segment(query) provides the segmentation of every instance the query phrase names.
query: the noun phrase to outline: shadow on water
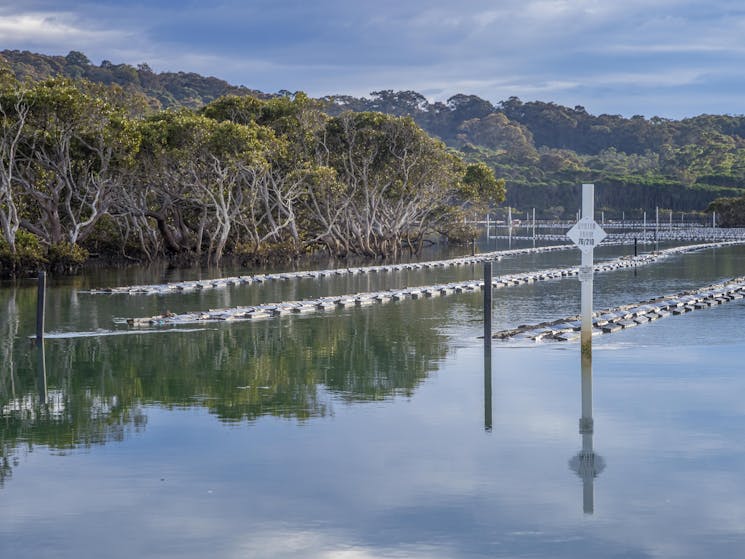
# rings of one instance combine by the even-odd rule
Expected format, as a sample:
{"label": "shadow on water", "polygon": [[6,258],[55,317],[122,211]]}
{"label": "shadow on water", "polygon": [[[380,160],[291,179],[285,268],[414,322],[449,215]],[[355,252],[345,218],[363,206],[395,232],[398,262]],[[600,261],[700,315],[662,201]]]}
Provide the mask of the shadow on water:
{"label": "shadow on water", "polygon": [[183,408],[203,408],[225,423],[250,422],[267,415],[302,421],[334,414],[334,402],[353,403],[389,399],[399,395],[410,396],[448,353],[448,342],[435,321],[427,320],[427,305],[388,306],[341,314],[332,320],[322,317],[293,317],[178,334],[158,334],[47,340],[38,347],[19,336],[19,316],[15,297],[9,297],[0,324],[1,368],[0,385],[0,484],[8,478],[20,454],[41,446],[59,451],[116,441],[146,428],[148,407]]}

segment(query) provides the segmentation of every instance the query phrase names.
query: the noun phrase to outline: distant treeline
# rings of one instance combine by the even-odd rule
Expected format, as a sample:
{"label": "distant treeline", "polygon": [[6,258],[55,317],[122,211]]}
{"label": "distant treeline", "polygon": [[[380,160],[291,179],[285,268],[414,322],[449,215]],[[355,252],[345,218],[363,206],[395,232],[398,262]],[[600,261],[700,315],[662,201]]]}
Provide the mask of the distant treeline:
{"label": "distant treeline", "polygon": [[[745,194],[745,118],[741,115],[703,115],[681,120],[639,116],[593,115],[580,106],[572,108],[541,101],[523,102],[515,96],[496,104],[473,95],[457,94],[442,102],[431,102],[418,92],[383,90],[362,98],[338,95],[320,99],[322,110],[333,117],[346,111],[373,112],[410,117],[430,135],[440,139],[470,162],[486,162],[507,184],[507,205],[524,210],[535,207],[542,217],[571,217],[577,209],[577,185],[585,181],[598,184],[597,208],[614,213],[652,211],[657,207],[679,211],[704,211],[715,198],[737,198]],[[191,73],[154,73],[144,62],[136,67],[104,61],[99,65],[92,64],[83,53],[73,51],[65,56],[51,56],[19,51],[1,51],[17,78],[36,80],[57,76],[84,78],[99,83],[120,85],[128,95],[138,97],[145,108],[156,109],[181,107],[200,108],[226,94],[266,99],[292,96],[287,90],[269,94],[230,85],[222,80]]]}
{"label": "distant treeline", "polygon": [[395,256],[403,250],[417,252],[431,234],[462,237],[465,212],[480,212],[504,199],[504,185],[485,164],[467,164],[407,118],[373,113],[343,113],[330,118],[317,103],[301,94],[264,100],[249,96],[223,96],[197,111],[185,108],[154,111],[119,87],[61,78],[19,83],[7,66],[0,74],[0,256],[3,276],[44,263],[60,269],[82,263],[90,253],[121,259],[218,262],[226,255],[261,261],[271,257],[291,257],[323,249],[334,255]]}
{"label": "distant treeline", "polygon": [[118,85],[131,96],[138,95],[153,109],[184,107],[197,109],[224,95],[249,95],[262,98],[270,97],[258,91],[239,86],[234,86],[223,80],[213,77],[206,77],[195,73],[179,72],[155,73],[146,62],[135,67],[128,64],[115,64],[104,59],[100,65],[93,65],[86,55],[77,51],[71,51],[65,56],[54,56],[15,50],[2,50],[0,55],[10,66],[16,78],[21,81],[39,81],[55,77],[66,77],[74,80],[83,79],[106,85]]}
{"label": "distant treeline", "polygon": [[341,110],[380,111],[389,114],[411,116],[423,129],[461,151],[467,159],[488,163],[507,184],[507,204],[523,209],[535,207],[547,217],[573,215],[577,208],[577,185],[585,181],[599,184],[596,207],[609,211],[654,210],[655,206],[682,211],[704,211],[714,198],[745,195],[745,116],[703,115],[678,121],[657,117],[648,119],[641,116],[593,115],[580,106],[572,108],[545,102],[523,102],[515,96],[496,105],[476,96],[459,94],[443,102],[430,102],[416,91],[374,91],[369,98],[337,96],[324,99],[331,114]]}

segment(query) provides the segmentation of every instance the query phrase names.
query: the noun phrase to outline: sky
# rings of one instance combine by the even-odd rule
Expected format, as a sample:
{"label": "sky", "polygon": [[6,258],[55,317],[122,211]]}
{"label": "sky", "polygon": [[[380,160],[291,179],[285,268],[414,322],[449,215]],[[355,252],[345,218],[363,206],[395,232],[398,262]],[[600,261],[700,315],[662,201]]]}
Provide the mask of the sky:
{"label": "sky", "polygon": [[0,0],[0,47],[64,56],[71,50],[82,51],[95,65],[106,59],[114,63],[147,64],[155,71],[192,71],[265,92],[304,91],[314,97],[336,94],[362,97],[381,89],[418,91],[432,101],[443,101],[456,93],[473,94],[496,103],[512,96],[572,106],[581,105],[592,113],[655,116],[677,119],[700,114],[745,114],[745,4],[739,0],[379,0],[139,0],[30,0],[16,1]]}

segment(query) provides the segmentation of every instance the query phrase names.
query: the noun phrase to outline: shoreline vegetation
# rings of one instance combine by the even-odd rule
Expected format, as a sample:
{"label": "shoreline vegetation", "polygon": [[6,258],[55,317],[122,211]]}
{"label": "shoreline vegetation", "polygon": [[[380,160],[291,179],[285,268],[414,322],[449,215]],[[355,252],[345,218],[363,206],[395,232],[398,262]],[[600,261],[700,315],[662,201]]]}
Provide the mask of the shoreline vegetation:
{"label": "shoreline vegetation", "polygon": [[570,219],[579,203],[576,184],[596,182],[597,208],[610,218],[641,217],[643,212],[717,212],[719,226],[737,226],[745,223],[745,116],[706,115],[675,121],[657,117],[592,115],[582,108],[511,98],[496,105],[472,95],[457,94],[444,102],[431,102],[417,92],[382,90],[365,99],[341,95],[313,100],[301,92],[268,94],[190,73],[155,73],[145,64],[93,64],[80,51],[57,57],[21,51],[1,51],[0,66],[0,278],[44,268],[59,273],[72,272],[91,259],[118,264],[163,260],[176,265],[214,265],[227,260],[258,265],[322,254],[335,258],[381,259],[419,253],[426,243],[443,237],[451,242],[469,242],[475,231],[464,222],[470,216],[482,216],[503,201],[516,212],[536,208],[540,219]]}
{"label": "shoreline vegetation", "polygon": [[438,140],[431,138],[409,118],[373,113],[342,113],[332,118],[322,111],[320,103],[300,94],[263,100],[255,97],[226,95],[198,110],[184,108],[151,111],[117,86],[106,86],[85,81],[53,78],[37,82],[19,82],[7,66],[0,79],[0,175],[1,275],[10,276],[44,266],[55,272],[70,272],[81,266],[93,253],[111,260],[148,262],[164,259],[174,263],[217,265],[226,257],[257,263],[324,252],[335,257],[360,256],[372,259],[419,252],[429,237],[440,234],[455,240],[473,235],[464,222],[466,215],[478,215],[504,199],[504,185],[484,163],[467,163]]}

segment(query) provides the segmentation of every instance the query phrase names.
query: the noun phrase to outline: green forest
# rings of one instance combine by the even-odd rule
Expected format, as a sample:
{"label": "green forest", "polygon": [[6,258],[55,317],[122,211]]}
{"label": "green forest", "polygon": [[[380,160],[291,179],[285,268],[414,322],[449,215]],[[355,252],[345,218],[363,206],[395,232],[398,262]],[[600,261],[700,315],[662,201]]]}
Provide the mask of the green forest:
{"label": "green forest", "polygon": [[216,263],[229,256],[252,262],[324,251],[335,256],[395,257],[403,251],[415,253],[429,240],[441,236],[461,242],[471,235],[462,218],[494,210],[501,201],[521,212],[535,207],[540,219],[565,219],[576,215],[580,182],[595,182],[598,208],[611,218],[624,212],[631,217],[656,208],[699,213],[716,209],[722,226],[745,224],[745,116],[703,115],[682,120],[590,114],[583,108],[510,98],[495,105],[474,95],[455,94],[445,102],[431,102],[418,92],[383,90],[362,98],[340,95],[313,99],[301,92],[264,93],[193,73],[154,72],[147,64],[94,64],[80,51],[54,56],[8,50],[0,52],[0,263],[2,276],[43,265],[58,270],[73,269],[91,256],[142,262],[163,258],[175,261]]}
{"label": "green forest", "polygon": [[640,216],[643,211],[653,211],[656,207],[679,211],[706,211],[713,200],[726,197],[737,198],[745,194],[745,116],[703,115],[678,121],[656,117],[648,119],[641,116],[593,115],[580,106],[570,108],[548,102],[523,102],[515,96],[496,105],[473,95],[456,95],[444,102],[429,103],[421,94],[412,91],[396,92],[387,90],[372,93],[368,99],[343,96],[325,98],[330,114],[345,110],[379,111],[400,116],[410,116],[425,130],[461,153],[466,160],[488,163],[497,176],[506,180],[508,205],[523,210],[535,207],[544,219],[572,217],[580,205],[578,184],[589,181],[596,184],[597,208],[619,217],[621,213]]}
{"label": "green forest", "polygon": [[62,77],[20,81],[7,65],[0,79],[0,221],[2,232],[0,252],[4,275],[44,264],[54,270],[73,269],[92,255],[143,262],[163,258],[180,262],[219,263],[226,255],[256,262],[323,251],[335,256],[395,257],[403,251],[414,253],[434,234],[454,238],[463,235],[465,215],[480,215],[504,199],[504,185],[484,163],[468,163],[408,118],[369,112],[342,112],[332,117],[322,110],[322,104],[301,93],[262,99],[249,95],[224,95],[198,109],[183,107],[153,109],[142,95],[120,86]]}

